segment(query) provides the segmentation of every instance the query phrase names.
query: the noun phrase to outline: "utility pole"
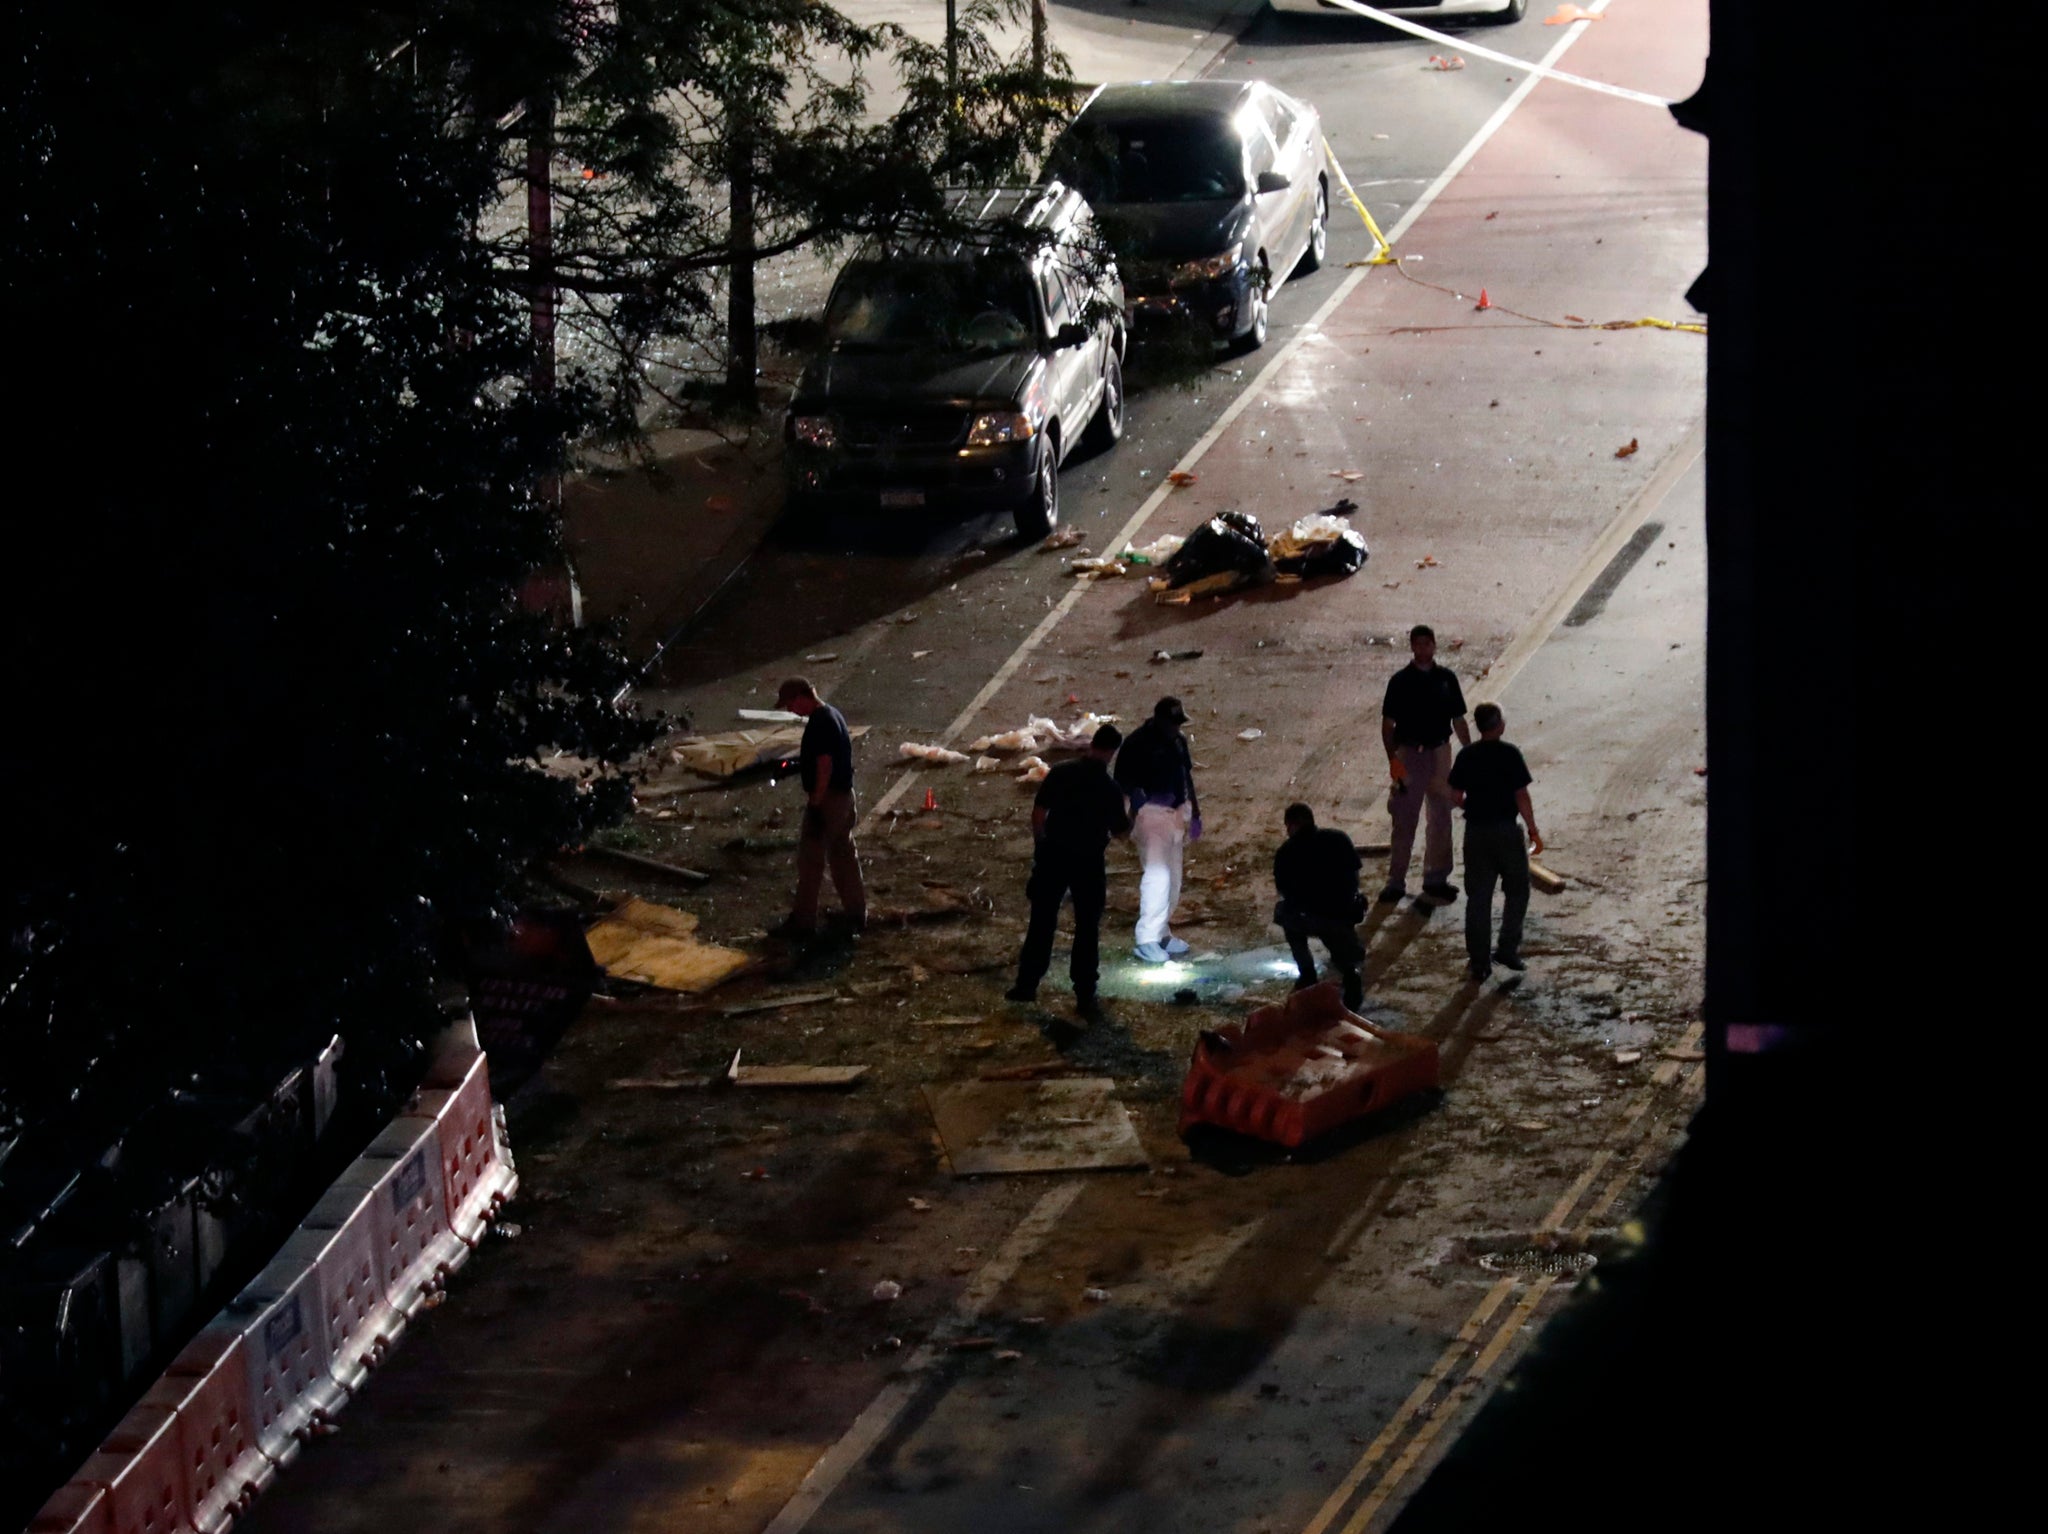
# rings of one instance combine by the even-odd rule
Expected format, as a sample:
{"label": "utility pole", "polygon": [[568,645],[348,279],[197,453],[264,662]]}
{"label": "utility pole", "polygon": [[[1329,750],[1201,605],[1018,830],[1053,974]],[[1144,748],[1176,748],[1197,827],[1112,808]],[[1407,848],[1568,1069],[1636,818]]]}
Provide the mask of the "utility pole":
{"label": "utility pole", "polygon": [[1031,35],[1033,72],[1041,89],[1045,78],[1049,50],[1047,0],[1031,0]]}
{"label": "utility pole", "polygon": [[957,0],[946,0],[946,24],[945,37],[948,141],[947,146],[949,161],[955,152],[958,111]]}

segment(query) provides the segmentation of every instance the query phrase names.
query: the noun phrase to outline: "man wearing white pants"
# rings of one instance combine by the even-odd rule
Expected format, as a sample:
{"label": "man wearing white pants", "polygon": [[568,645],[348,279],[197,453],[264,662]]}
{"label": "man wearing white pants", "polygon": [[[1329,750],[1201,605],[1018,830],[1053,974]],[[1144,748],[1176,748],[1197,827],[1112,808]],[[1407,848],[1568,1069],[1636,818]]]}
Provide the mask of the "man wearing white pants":
{"label": "man wearing white pants", "polygon": [[1168,920],[1180,897],[1185,843],[1201,836],[1201,819],[1193,782],[1191,753],[1182,730],[1187,715],[1177,697],[1160,699],[1151,718],[1131,733],[1118,754],[1113,775],[1130,800],[1133,822],[1132,837],[1141,861],[1140,909],[1135,931],[1136,955],[1148,963],[1161,963],[1188,950],[1189,945],[1171,934]]}

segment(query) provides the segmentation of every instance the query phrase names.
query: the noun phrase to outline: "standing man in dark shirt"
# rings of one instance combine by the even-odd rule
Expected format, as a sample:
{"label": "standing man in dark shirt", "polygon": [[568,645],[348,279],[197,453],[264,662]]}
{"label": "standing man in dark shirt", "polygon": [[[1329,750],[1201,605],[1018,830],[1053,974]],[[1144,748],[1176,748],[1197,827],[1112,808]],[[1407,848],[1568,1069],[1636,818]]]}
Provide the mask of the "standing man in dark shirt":
{"label": "standing man in dark shirt", "polygon": [[1158,701],[1151,718],[1134,730],[1119,752],[1114,769],[1115,782],[1126,791],[1131,808],[1134,838],[1142,865],[1139,914],[1135,929],[1136,955],[1147,963],[1161,963],[1188,951],[1189,945],[1171,934],[1168,922],[1180,896],[1185,841],[1200,839],[1202,824],[1193,782],[1191,753],[1182,729],[1187,717],[1179,699],[1169,696]]}
{"label": "standing man in dark shirt", "polygon": [[1074,934],[1070,968],[1079,1016],[1092,1023],[1103,1020],[1097,997],[1100,923],[1106,898],[1105,850],[1109,838],[1130,833],[1124,795],[1110,775],[1109,766],[1124,738],[1114,726],[1104,725],[1097,730],[1084,757],[1055,766],[1040,784],[1033,808],[1034,867],[1026,888],[1031,912],[1015,985],[1006,995],[1011,1001],[1030,1002],[1048,968],[1059,909],[1070,890],[1073,898]]}
{"label": "standing man in dark shirt", "polygon": [[797,883],[791,913],[779,930],[798,939],[816,935],[820,889],[827,867],[851,931],[860,932],[866,921],[866,894],[853,834],[857,814],[853,792],[854,774],[850,733],[842,713],[820,699],[808,679],[792,678],[778,688],[777,706],[803,716],[806,722],[798,754],[799,777],[806,795],[797,855]]}
{"label": "standing man in dark shirt", "polygon": [[1350,838],[1340,830],[1318,827],[1310,806],[1295,802],[1283,812],[1287,838],[1274,857],[1274,879],[1280,898],[1274,909],[1274,920],[1284,931],[1298,969],[1297,990],[1315,984],[1318,977],[1308,938],[1321,938],[1342,978],[1344,1006],[1356,1012],[1362,1004],[1364,951],[1356,930],[1365,910],[1359,883],[1360,858]]}
{"label": "standing man in dark shirt", "polygon": [[1435,662],[1435,635],[1426,624],[1411,629],[1412,661],[1388,682],[1382,709],[1382,734],[1394,783],[1391,796],[1392,832],[1387,884],[1378,898],[1385,904],[1403,899],[1418,819],[1427,816],[1422,888],[1424,897],[1437,905],[1454,902],[1460,891],[1449,882],[1453,863],[1450,808],[1444,781],[1452,760],[1448,740],[1454,730],[1462,747],[1471,743],[1465,701],[1455,675]]}
{"label": "standing man in dark shirt", "polygon": [[[1533,781],[1520,751],[1503,740],[1504,716],[1496,703],[1481,703],[1473,712],[1482,738],[1459,752],[1447,780],[1454,801],[1463,808],[1466,823],[1464,843],[1467,895],[1466,932],[1470,978],[1483,982],[1490,974],[1493,960],[1518,973],[1526,968],[1519,951],[1530,888],[1529,858],[1532,849],[1540,854],[1543,846],[1527,787]],[[1498,951],[1491,951],[1491,903],[1496,880],[1504,890],[1504,906]]]}

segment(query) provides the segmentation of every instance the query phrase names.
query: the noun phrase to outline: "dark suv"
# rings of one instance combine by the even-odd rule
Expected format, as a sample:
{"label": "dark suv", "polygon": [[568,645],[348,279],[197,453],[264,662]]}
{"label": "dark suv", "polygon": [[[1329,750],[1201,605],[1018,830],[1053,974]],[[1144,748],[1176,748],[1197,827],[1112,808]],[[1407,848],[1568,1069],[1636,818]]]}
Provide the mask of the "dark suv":
{"label": "dark suv", "polygon": [[1090,254],[1090,211],[1080,194],[1055,184],[1042,187],[954,193],[949,210],[977,224],[1004,225],[1026,237],[927,243],[892,252],[864,249],[838,275],[826,308],[823,347],[800,378],[785,426],[792,508],[1011,510],[1020,534],[1043,537],[1058,519],[1058,466],[1084,438],[1104,448],[1120,439],[1124,424],[1122,292],[1115,270]]}

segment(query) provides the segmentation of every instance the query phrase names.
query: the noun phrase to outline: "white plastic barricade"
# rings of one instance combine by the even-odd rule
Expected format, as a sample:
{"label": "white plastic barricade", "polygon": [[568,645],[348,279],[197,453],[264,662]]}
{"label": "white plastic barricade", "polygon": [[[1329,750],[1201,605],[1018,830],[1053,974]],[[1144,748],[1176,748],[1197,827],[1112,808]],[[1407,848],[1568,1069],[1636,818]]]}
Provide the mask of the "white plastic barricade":
{"label": "white plastic barricade", "polygon": [[328,1379],[314,1390],[315,1402],[328,1413],[338,1410],[346,1395],[357,1389],[401,1333],[405,1320],[387,1303],[380,1268],[380,1222],[372,1205],[378,1196],[374,1188],[331,1188],[308,1215],[286,1250],[299,1254],[317,1270]]}
{"label": "white plastic barricade", "polygon": [[275,1467],[258,1442],[248,1336],[211,1326],[181,1352],[145,1400],[162,1399],[168,1405],[174,1392],[181,1441],[191,1488],[195,1525],[206,1534],[226,1528],[240,1510],[275,1477]]}
{"label": "white plastic barricade", "polygon": [[377,1253],[377,1276],[386,1302],[406,1320],[416,1314],[453,1265],[450,1247],[459,1246],[448,1225],[443,1177],[440,1170],[437,1128],[433,1120],[410,1115],[394,1120],[338,1178],[333,1190],[352,1189],[374,1195],[366,1200]]}
{"label": "white plastic barricade", "polygon": [[154,1404],[138,1404],[107,1437],[100,1450],[90,1457],[73,1480],[105,1488],[111,1534],[191,1534],[194,1529],[189,1483],[178,1444],[175,1412]]}
{"label": "white plastic barricade", "polygon": [[112,1504],[105,1486],[75,1480],[56,1490],[29,1525],[28,1534],[114,1534]]}
{"label": "white plastic barricade", "polygon": [[292,1257],[280,1257],[267,1266],[223,1311],[207,1330],[223,1329],[244,1339],[256,1439],[261,1451],[278,1466],[289,1464],[320,1417],[312,1389],[326,1374],[324,1338],[319,1322],[317,1275]]}
{"label": "white plastic barricade", "polygon": [[464,1245],[453,1265],[459,1265],[484,1234],[490,1220],[517,1189],[517,1175],[492,1102],[486,1057],[479,1051],[451,1086],[430,1085],[416,1094],[410,1111],[435,1120],[450,1228]]}

